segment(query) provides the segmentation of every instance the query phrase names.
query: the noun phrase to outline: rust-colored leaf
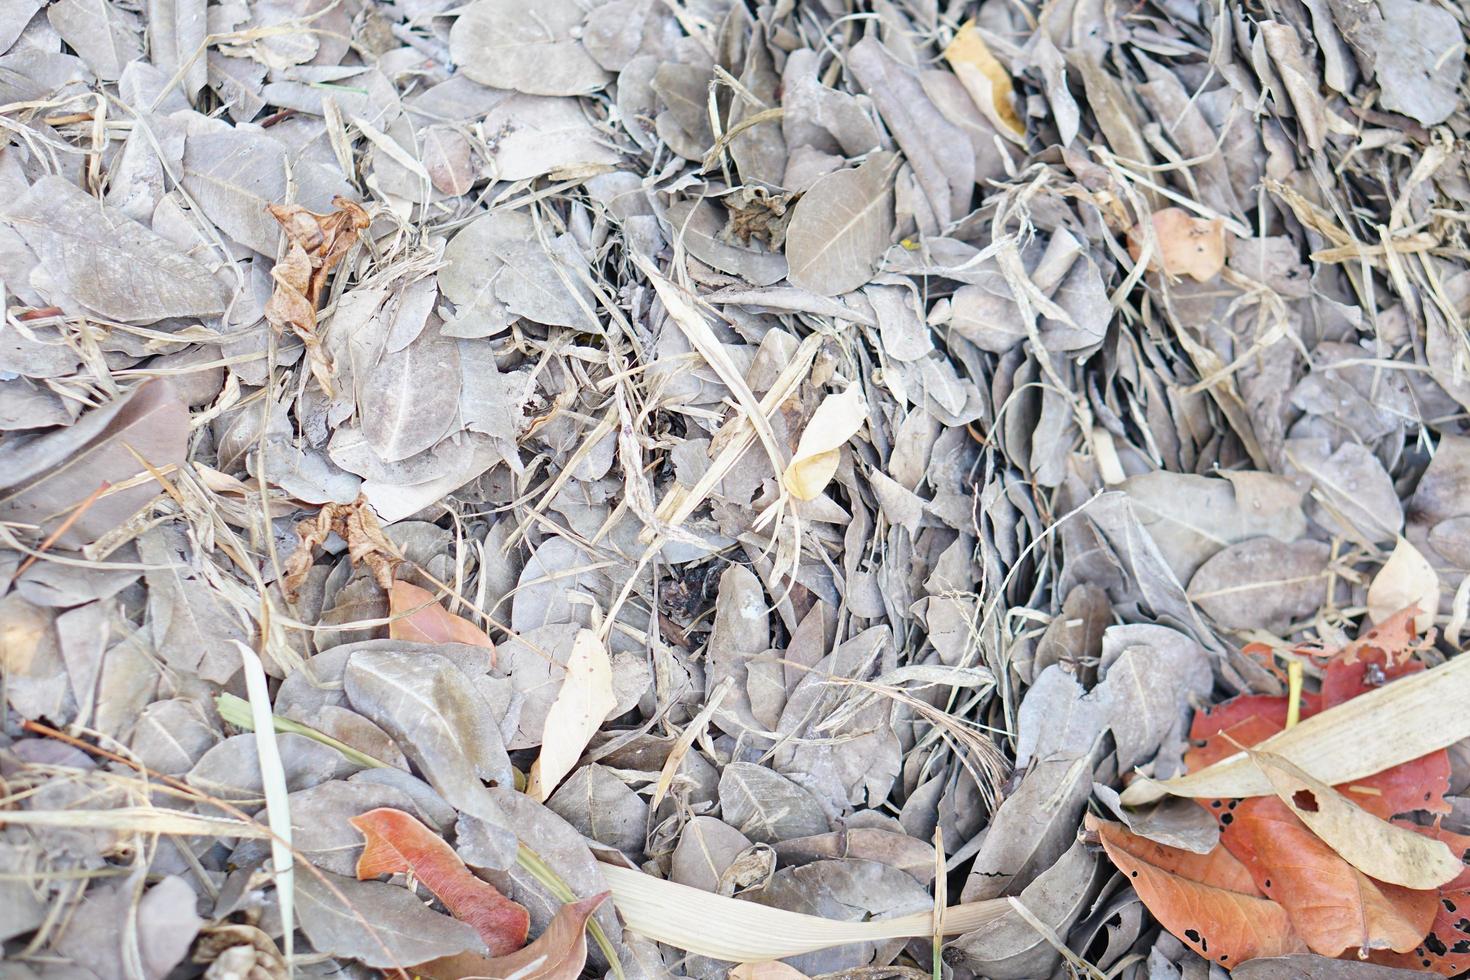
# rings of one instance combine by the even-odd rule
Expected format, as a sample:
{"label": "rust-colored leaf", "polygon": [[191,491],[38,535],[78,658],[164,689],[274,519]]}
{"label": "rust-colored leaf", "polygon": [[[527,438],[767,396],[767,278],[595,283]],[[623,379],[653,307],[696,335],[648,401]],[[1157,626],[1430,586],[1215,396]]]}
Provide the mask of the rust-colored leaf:
{"label": "rust-colored leaf", "polygon": [[[1272,900],[1188,878],[1145,859],[1140,853],[1153,853],[1120,824],[1101,820],[1089,814],[1086,818],[1086,828],[1097,833],[1111,862],[1125,873],[1144,904],[1166,929],[1203,957],[1228,968],[1250,959],[1307,951],[1307,946],[1294,930],[1285,908]],[[1189,867],[1189,862],[1181,857],[1170,860],[1174,867]],[[1210,861],[1211,872],[1229,866],[1222,861],[1217,869]],[[1228,880],[1239,880],[1232,871]]]}
{"label": "rust-colored leaf", "polygon": [[315,517],[297,523],[295,530],[300,543],[284,565],[282,583],[287,599],[294,602],[313,562],[313,549],[320,546],[330,534],[336,533],[347,542],[349,559],[354,563],[365,562],[371,570],[378,585],[387,592],[393,587],[395,566],[402,561],[395,544],[387,538],[364,497],[359,496],[352,504],[330,503],[322,507]]}
{"label": "rust-colored leaf", "polygon": [[316,312],[328,276],[371,222],[361,205],[337,196],[332,202],[337,210],[329,214],[316,214],[296,205],[268,205],[270,213],[282,227],[287,240],[287,253],[271,272],[276,287],[265,309],[265,318],[278,331],[291,330],[303,341],[312,373],[327,394],[332,395],[332,367],[317,330]]}
{"label": "rust-colored leaf", "polygon": [[491,649],[493,657],[494,644],[485,633],[468,620],[449,612],[437,602],[433,593],[406,582],[393,582],[389,591],[390,613],[393,619],[389,627],[390,638],[417,642],[436,643],[457,642]]}
{"label": "rust-colored leaf", "polygon": [[1435,914],[1437,892],[1412,890],[1374,880],[1354,868],[1305,826],[1277,797],[1261,797],[1241,802],[1220,841],[1250,869],[1260,889],[1287,910],[1294,929],[1314,952],[1335,957],[1346,951],[1389,949],[1402,952],[1415,948],[1427,933]]}
{"label": "rust-colored leaf", "polygon": [[519,980],[577,980],[584,968],[587,954],[585,926],[588,919],[611,893],[604,893],[563,905],[541,936],[524,948],[508,955],[490,958],[467,954],[440,958],[414,967],[412,972],[436,980],[469,980],[473,978],[515,978]]}
{"label": "rust-colored leaf", "polygon": [[475,928],[493,956],[506,956],[522,949],[529,930],[529,914],[523,906],[505,897],[494,886],[472,874],[452,848],[413,816],[393,808],[377,808],[349,820],[365,837],[364,849],[356,868],[359,880],[411,871],[440,900],[452,915]]}

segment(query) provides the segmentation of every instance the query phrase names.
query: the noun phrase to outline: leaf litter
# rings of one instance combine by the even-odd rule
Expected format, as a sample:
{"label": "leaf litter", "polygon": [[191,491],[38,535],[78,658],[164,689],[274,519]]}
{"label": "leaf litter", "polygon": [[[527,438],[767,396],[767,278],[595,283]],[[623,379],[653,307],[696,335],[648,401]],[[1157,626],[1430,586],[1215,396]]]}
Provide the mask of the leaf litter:
{"label": "leaf litter", "polygon": [[1453,975],[1470,967],[1465,636],[1470,613],[1470,393],[1466,13],[1456,5],[1413,0],[1194,3],[632,0],[571,2],[61,0],[0,8],[0,287],[1,904],[5,970],[24,978],[325,975],[719,977],[1142,978]]}

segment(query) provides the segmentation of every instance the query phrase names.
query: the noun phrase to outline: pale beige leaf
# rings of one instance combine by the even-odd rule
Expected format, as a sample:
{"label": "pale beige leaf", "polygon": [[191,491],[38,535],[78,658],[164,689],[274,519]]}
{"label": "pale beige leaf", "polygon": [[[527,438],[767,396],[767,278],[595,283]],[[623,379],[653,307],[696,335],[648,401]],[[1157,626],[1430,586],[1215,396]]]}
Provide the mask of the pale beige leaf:
{"label": "pale beige leaf", "polygon": [[807,980],[807,975],[788,965],[776,960],[740,963],[729,971],[728,980]]}
{"label": "pale beige leaf", "polygon": [[543,802],[575,765],[589,741],[617,703],[612,684],[611,664],[607,650],[592,630],[579,630],[566,665],[566,674],[560,691],[548,714],[544,730],[542,751],[531,771],[527,792],[534,799]]}
{"label": "pale beige leaf", "polygon": [[1251,760],[1269,779],[1278,798],[1319,837],[1352,866],[1375,879],[1417,890],[1434,889],[1456,878],[1464,869],[1460,860],[1445,843],[1388,822],[1357,806],[1330,786],[1281,757],[1268,752],[1251,751]]}
{"label": "pale beige leaf", "polygon": [[1439,605],[1440,584],[1437,573],[1416,547],[1403,537],[1399,537],[1393,552],[1374,578],[1367,593],[1367,602],[1370,621],[1379,623],[1410,605],[1418,606],[1419,612],[1415,618],[1415,630],[1422,634],[1430,628]]}
{"label": "pale beige leaf", "polygon": [[1016,141],[1024,140],[1025,126],[1015,109],[1013,85],[1010,74],[989,49],[972,19],[961,27],[944,51],[944,57],[978,108],[1001,133]]}

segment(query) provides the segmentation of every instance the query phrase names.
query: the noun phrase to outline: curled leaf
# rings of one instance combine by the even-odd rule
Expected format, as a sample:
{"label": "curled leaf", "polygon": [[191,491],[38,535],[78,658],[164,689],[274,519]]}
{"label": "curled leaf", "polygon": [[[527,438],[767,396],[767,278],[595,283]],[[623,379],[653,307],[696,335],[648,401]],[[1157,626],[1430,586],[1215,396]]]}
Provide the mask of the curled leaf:
{"label": "curled leaf", "polygon": [[282,584],[287,597],[293,601],[305,581],[313,560],[313,549],[324,543],[330,534],[335,533],[347,542],[349,559],[354,563],[365,562],[371,570],[378,585],[386,591],[392,589],[395,566],[402,560],[395,545],[387,538],[364,497],[360,497],[351,504],[328,503],[314,517],[296,524],[295,531],[300,543],[284,565]]}
{"label": "curled leaf", "polygon": [[609,896],[610,892],[603,893],[565,904],[560,908],[545,931],[533,943],[513,953],[493,958],[468,954],[446,957],[418,965],[413,972],[438,980],[469,980],[473,978],[514,978],[518,980],[577,980],[585,966],[587,954],[586,929],[588,919]]}
{"label": "curled leaf", "polygon": [[801,500],[811,500],[820,495],[835,473],[840,460],[841,446],[860,430],[867,420],[868,409],[859,386],[853,385],[842,392],[828,395],[819,406],[803,431],[795,455],[784,472],[783,482],[791,494]]}
{"label": "curled leaf", "polygon": [[526,908],[502,895],[495,887],[471,873],[451,846],[407,812],[383,806],[349,819],[351,824],[364,834],[365,844],[355,872],[360,880],[411,871],[444,905],[454,917],[472,926],[495,957],[518,951],[526,942],[530,921]]}

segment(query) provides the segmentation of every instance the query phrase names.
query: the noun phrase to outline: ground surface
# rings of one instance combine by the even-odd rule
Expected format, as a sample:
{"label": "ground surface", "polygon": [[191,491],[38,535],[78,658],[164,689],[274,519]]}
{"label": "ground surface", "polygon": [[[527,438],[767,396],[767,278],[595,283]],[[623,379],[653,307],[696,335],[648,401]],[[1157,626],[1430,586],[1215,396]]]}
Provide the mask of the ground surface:
{"label": "ground surface", "polygon": [[[805,975],[1204,978],[1213,968],[1160,924],[1082,825],[1085,811],[1111,819],[1128,773],[1180,773],[1192,709],[1250,691],[1278,696],[1293,644],[1332,648],[1416,602],[1435,638],[1415,656],[1432,666],[1459,649],[1470,604],[1470,285],[1464,7],[1429,0],[840,2],[413,0],[0,0],[0,643],[5,721],[0,739],[0,974],[20,978],[249,978],[353,975],[486,948],[429,872],[357,882],[364,812],[403,810],[518,903],[553,956],[527,975],[576,977],[581,930],[547,925],[566,899],[615,890],[595,918],[625,977],[710,976],[790,950],[739,915],[752,903],[858,923],[966,903],[937,968],[927,927],[788,958]],[[655,893],[652,916],[607,867],[616,863],[737,901],[707,907]],[[1470,766],[1449,754],[1446,827],[1463,831]],[[1208,850],[1219,830],[1186,818],[1152,836]],[[1306,960],[1249,975],[1302,976]],[[586,970],[610,968],[595,936]]]}

